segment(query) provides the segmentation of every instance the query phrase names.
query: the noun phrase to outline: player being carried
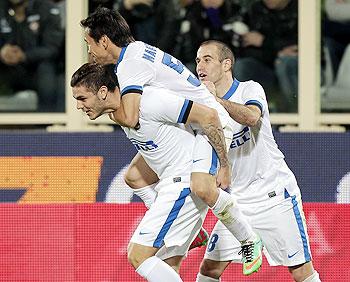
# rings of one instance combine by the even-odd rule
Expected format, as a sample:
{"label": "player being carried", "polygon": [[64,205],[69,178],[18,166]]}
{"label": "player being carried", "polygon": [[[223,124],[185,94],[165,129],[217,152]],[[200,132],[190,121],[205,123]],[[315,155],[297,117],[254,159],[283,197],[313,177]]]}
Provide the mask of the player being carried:
{"label": "player being carried", "polygon": [[[129,28],[125,20],[118,12],[104,8],[99,8],[87,18],[81,21],[81,25],[85,28],[85,38],[90,56],[98,63],[116,63],[116,73],[118,77],[120,86],[122,108],[114,114],[113,119],[122,125],[136,128],[139,121],[139,108],[141,96],[147,87],[155,87],[172,91],[174,94],[215,109],[220,119],[222,127],[212,130],[211,125],[202,127],[192,126],[196,133],[192,159],[191,180],[191,190],[211,208],[214,214],[241,243],[250,253],[243,253],[248,259],[244,259],[244,267],[249,270],[248,274],[258,270],[261,264],[261,240],[253,231],[235,204],[230,194],[224,190],[229,187],[231,170],[227,155],[227,149],[232,140],[232,132],[233,122],[225,110],[201,83],[181,62],[157,48],[138,41],[134,41]],[[139,169],[144,161],[139,153],[132,162],[126,178],[129,185],[133,188],[140,188],[132,185],[141,173]],[[147,193],[155,193],[151,186],[144,186],[142,190],[142,197],[147,198]],[[156,183],[158,179],[147,179],[152,183]],[[184,107],[182,115],[188,115]],[[217,168],[220,162],[218,173]],[[162,95],[160,90],[158,95]]]}

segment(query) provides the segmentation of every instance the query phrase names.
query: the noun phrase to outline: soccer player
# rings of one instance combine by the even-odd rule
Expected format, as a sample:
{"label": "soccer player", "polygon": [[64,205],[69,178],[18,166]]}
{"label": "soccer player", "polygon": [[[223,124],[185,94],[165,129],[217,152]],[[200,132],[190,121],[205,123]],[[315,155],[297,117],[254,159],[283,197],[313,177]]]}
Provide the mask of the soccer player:
{"label": "soccer player", "polygon": [[[190,174],[192,163],[192,152],[195,142],[193,131],[189,130],[180,125],[192,122],[204,126],[210,123],[212,132],[218,129],[221,125],[214,109],[193,102],[184,98],[170,94],[170,91],[153,87],[145,88],[140,107],[139,129],[129,128],[123,128],[127,136],[159,179],[158,183],[155,188],[157,196],[134,233],[131,239],[128,249],[128,258],[138,274],[150,281],[182,281],[178,274],[159,258],[184,255],[203,223],[207,210],[207,205],[196,196],[190,193]],[[114,72],[114,65],[101,65],[88,63],[79,68],[72,76],[71,85],[78,109],[84,111],[90,119],[94,119],[108,112],[112,119],[122,106],[117,77]]]}
{"label": "soccer player", "polygon": [[[223,190],[229,187],[231,170],[227,157],[226,142],[231,143],[232,137],[232,121],[226,111],[215,99],[201,83],[181,62],[157,48],[139,41],[135,42],[125,21],[118,12],[103,8],[99,8],[86,19],[82,20],[81,24],[85,29],[85,38],[90,56],[98,63],[116,63],[116,71],[120,85],[123,107],[114,116],[114,120],[122,125],[133,127],[137,126],[141,95],[146,88],[152,86],[170,90],[177,95],[217,110],[223,130],[210,132],[210,127],[206,126],[199,128],[193,125],[196,132],[191,175],[191,190],[208,205],[216,216],[240,242],[244,246],[249,246],[251,257],[261,256],[261,242],[241,215],[229,193]],[[132,163],[136,167],[142,160],[138,154]],[[260,266],[261,260],[250,269],[255,272]],[[220,163],[219,171],[216,176],[216,168],[218,164],[218,158]],[[247,267],[251,262],[245,261]],[[184,110],[183,115],[187,114]]]}
{"label": "soccer player", "polygon": [[[196,69],[199,77],[216,96],[218,101],[226,108],[232,118],[240,124],[234,130],[234,137],[230,147],[229,156],[232,163],[232,192],[239,206],[249,220],[254,230],[261,238],[266,250],[265,254],[270,265],[282,265],[287,267],[295,281],[314,282],[320,281],[318,273],[313,269],[305,219],[302,207],[301,194],[294,175],[287,165],[274,139],[269,118],[268,106],[264,91],[260,84],[253,81],[241,82],[234,78],[232,71],[234,60],[233,52],[222,42],[212,40],[202,43],[198,50],[196,59],[197,65]],[[197,277],[198,282],[220,281],[220,277],[230,262],[240,262],[240,245],[220,222],[218,221],[211,234],[208,246]]]}

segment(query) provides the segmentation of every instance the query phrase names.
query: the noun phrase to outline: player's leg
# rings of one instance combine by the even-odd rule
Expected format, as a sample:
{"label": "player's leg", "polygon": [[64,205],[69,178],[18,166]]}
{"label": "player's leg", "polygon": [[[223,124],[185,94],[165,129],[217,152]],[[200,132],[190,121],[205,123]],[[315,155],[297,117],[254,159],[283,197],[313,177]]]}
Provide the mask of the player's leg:
{"label": "player's leg", "polygon": [[221,221],[217,221],[212,231],[206,251],[197,276],[197,282],[215,281],[219,281],[222,274],[231,261],[238,263],[242,263],[242,256],[240,255],[241,249],[241,245],[240,243],[225,226]]}
{"label": "player's leg", "polygon": [[154,201],[157,195],[157,193],[154,188],[159,179],[156,174],[148,165],[143,158],[140,153],[137,153],[130,164],[126,173],[124,179],[127,185],[133,189],[135,194],[141,198],[145,204],[148,209]]}
{"label": "player's leg", "polygon": [[248,222],[241,212],[239,208],[230,194],[216,186],[216,180],[215,176],[217,171],[218,163],[218,159],[215,151],[209,143],[206,136],[197,133],[193,156],[193,165],[191,177],[191,191],[204,201],[211,208],[213,213],[226,227],[242,245],[243,256],[244,260],[244,274],[248,275],[256,271],[260,268],[262,261],[262,257],[261,253],[262,245],[260,238],[254,233]]}
{"label": "player's leg", "polygon": [[182,281],[180,277],[176,271],[172,267],[162,260],[154,255],[158,252],[158,248],[151,247],[133,243],[130,243],[128,250],[128,259],[134,268],[137,273],[148,281],[152,282],[156,282],[160,281],[165,278],[168,281]]}
{"label": "player's leg", "polygon": [[256,207],[251,209],[251,215],[247,213],[254,221],[254,227],[262,238],[266,250],[265,255],[270,265],[282,265],[288,267],[290,273],[294,281],[300,282],[307,281],[318,282],[320,281],[318,273],[314,269],[312,263],[312,259],[306,225],[306,222],[302,207],[300,192],[294,179],[290,184],[285,186],[284,195],[280,195],[281,199],[278,203],[274,201],[273,206],[266,202],[266,206],[260,208]]}
{"label": "player's leg", "polygon": [[203,259],[200,266],[200,271],[197,275],[196,282],[219,282],[220,278],[224,271],[230,263],[230,261],[216,261],[208,259]]}
{"label": "player's leg", "polygon": [[[157,176],[154,171],[150,168],[143,158],[140,153],[137,153],[130,164],[126,173],[124,177],[126,184],[131,187],[136,195],[142,199],[145,204],[148,209],[156,199],[157,193],[154,189],[156,185],[159,180]],[[190,249],[206,246],[209,236],[206,230],[202,228],[192,243]]]}
{"label": "player's leg", "polygon": [[193,155],[193,163],[191,177],[191,191],[195,194],[211,208],[214,214],[241,243],[255,236],[254,233],[246,220],[241,213],[235,202],[230,194],[222,189],[217,187],[216,182],[216,174],[219,166],[217,154],[210,144],[206,136],[198,133],[196,137]]}
{"label": "player's leg", "polygon": [[[147,212],[132,236],[128,250],[128,257],[130,262],[136,270],[136,272],[149,281],[161,281],[165,279],[172,281],[182,281],[174,269],[163,261],[174,256],[181,256],[186,253],[190,244],[198,233],[206,215],[207,209],[204,203],[190,194],[189,183],[185,181],[181,178],[179,182],[168,179],[161,181],[158,185],[158,195],[155,201]],[[180,253],[174,252],[180,245],[185,247]]]}
{"label": "player's leg", "polygon": [[171,266],[177,273],[179,273],[181,264],[184,258],[184,256],[175,256],[165,259],[164,260],[167,264]]}
{"label": "player's leg", "polygon": [[[311,259],[311,255],[309,243],[309,238],[307,232],[306,221],[303,210],[302,203],[300,195],[290,195],[286,188],[285,193],[285,198],[286,202],[291,204],[290,215],[293,211],[293,217],[294,226],[299,229],[294,236],[295,239],[292,241],[296,241],[295,245],[297,245],[297,241],[301,241],[299,239],[300,237],[303,244],[303,250],[300,245],[299,250],[304,253],[304,259],[303,263],[294,263],[294,265],[288,267],[289,270],[294,280],[298,282],[320,282],[319,274],[313,267]],[[288,259],[289,257],[292,255],[288,255]]]}
{"label": "player's leg", "polygon": [[319,282],[321,281],[318,274],[314,269],[311,261],[300,265],[288,267],[289,271],[296,282]]}

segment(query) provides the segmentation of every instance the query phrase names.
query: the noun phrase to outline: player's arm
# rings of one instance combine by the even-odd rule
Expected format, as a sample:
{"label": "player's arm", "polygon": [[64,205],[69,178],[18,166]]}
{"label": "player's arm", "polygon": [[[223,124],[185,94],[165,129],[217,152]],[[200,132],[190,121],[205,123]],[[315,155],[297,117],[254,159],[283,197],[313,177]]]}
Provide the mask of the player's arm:
{"label": "player's arm", "polygon": [[123,126],[131,128],[135,128],[137,125],[139,121],[139,111],[141,95],[138,93],[129,93],[127,94],[122,96],[121,103],[121,107],[115,112],[113,116],[115,121],[119,124]]}
{"label": "player's arm", "polygon": [[250,127],[254,127],[258,122],[260,119],[262,112],[261,108],[260,106],[256,104],[252,104],[244,105],[226,100],[219,98],[217,98],[217,99],[223,107],[224,107],[231,117],[233,119],[237,122],[243,125],[246,125]]}
{"label": "player's arm", "polygon": [[222,127],[217,111],[214,109],[189,101],[192,105],[189,110],[188,117],[186,123],[196,123],[200,125],[204,133],[208,138],[211,144],[215,150],[219,158],[221,167],[229,167],[229,164],[225,139]]}
{"label": "player's arm", "polygon": [[[259,121],[263,111],[263,107],[261,103],[257,100],[248,100],[245,105],[237,103],[218,97],[217,96],[216,89],[214,83],[209,81],[204,81],[203,83],[207,88],[215,97],[218,102],[224,107],[231,117],[233,119],[240,124],[245,125],[251,127],[255,126]],[[250,89],[250,95],[254,95],[258,97],[262,96],[261,91],[263,91],[261,87],[254,85],[254,88]]]}
{"label": "player's arm", "polygon": [[143,90],[144,86],[148,84],[153,77],[155,76],[155,72],[151,65],[152,63],[148,62],[147,60],[134,58],[136,59],[129,59],[125,62],[117,66],[117,70],[118,80],[120,85],[121,99],[121,104],[124,110],[119,113],[121,119],[123,120],[126,127],[134,128],[138,124],[139,120],[139,112],[141,96],[143,94]]}

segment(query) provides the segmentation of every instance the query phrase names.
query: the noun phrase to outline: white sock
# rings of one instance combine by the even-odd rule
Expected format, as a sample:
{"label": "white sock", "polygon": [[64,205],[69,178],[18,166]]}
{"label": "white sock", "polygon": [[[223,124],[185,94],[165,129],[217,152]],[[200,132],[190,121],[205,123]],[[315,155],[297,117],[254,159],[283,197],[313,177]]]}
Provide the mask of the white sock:
{"label": "white sock", "polygon": [[139,197],[141,198],[141,199],[149,210],[150,206],[154,203],[156,196],[157,198],[157,193],[154,189],[154,188],[156,185],[157,184],[152,184],[141,188],[135,189],[133,189],[135,194]]}
{"label": "white sock", "polygon": [[148,281],[151,282],[167,281],[168,282],[182,282],[182,280],[177,272],[170,266],[159,258],[155,256],[152,256],[144,261],[136,270],[137,273]]}
{"label": "white sock", "polygon": [[223,190],[219,188],[219,196],[216,202],[212,208],[212,211],[214,214],[227,228],[235,237],[235,238],[241,242],[243,242],[251,238],[256,237],[251,227],[235,203],[231,195]]}
{"label": "white sock", "polygon": [[318,272],[315,270],[312,275],[305,279],[303,282],[321,282],[321,280],[320,280]]}
{"label": "white sock", "polygon": [[196,282],[220,282],[220,279],[217,279],[205,276],[200,273],[197,274]]}

